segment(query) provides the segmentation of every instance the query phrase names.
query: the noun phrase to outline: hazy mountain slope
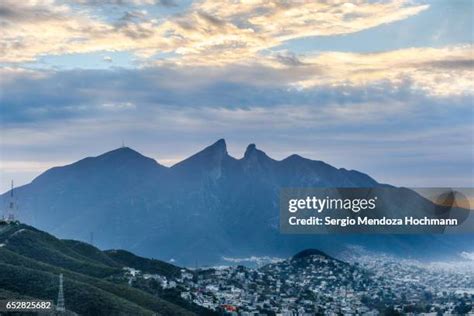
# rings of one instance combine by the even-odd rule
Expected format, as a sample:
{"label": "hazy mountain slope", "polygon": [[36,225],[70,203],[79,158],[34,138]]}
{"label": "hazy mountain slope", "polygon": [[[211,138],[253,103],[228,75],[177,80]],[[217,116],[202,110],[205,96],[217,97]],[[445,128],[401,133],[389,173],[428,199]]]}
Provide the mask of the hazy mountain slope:
{"label": "hazy mountain slope", "polygon": [[[455,253],[465,249],[468,238],[448,236],[431,236],[295,235],[283,235],[279,233],[279,192],[282,187],[360,187],[371,188],[383,186],[369,176],[357,171],[336,168],[321,161],[313,161],[294,154],[280,161],[272,159],[251,143],[241,159],[235,159],[228,154],[224,139],[220,140],[196,154],[169,168],[128,148],[121,148],[96,157],[86,158],[70,165],[50,169],[30,183],[15,190],[20,208],[20,220],[64,238],[88,240],[92,231],[96,245],[104,249],[125,249],[144,256],[167,260],[174,259],[182,265],[207,264],[218,263],[223,256],[257,256],[268,255],[285,257],[303,249],[316,247],[330,253],[334,253],[353,243],[380,250],[412,256],[436,255],[442,249],[448,253]],[[430,203],[410,190],[400,189],[398,195],[383,197],[397,206],[387,212],[410,212],[404,205],[407,200],[414,199],[424,207],[430,207]]]}

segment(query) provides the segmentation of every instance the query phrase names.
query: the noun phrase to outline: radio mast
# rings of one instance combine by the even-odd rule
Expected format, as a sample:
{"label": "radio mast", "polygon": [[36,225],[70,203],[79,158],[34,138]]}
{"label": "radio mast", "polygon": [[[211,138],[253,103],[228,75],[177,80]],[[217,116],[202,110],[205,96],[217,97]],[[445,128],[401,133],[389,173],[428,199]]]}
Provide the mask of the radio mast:
{"label": "radio mast", "polygon": [[66,311],[65,304],[64,296],[63,283],[63,275],[62,272],[59,276],[59,288],[58,297],[57,301],[56,310],[60,312],[64,312]]}
{"label": "radio mast", "polygon": [[3,220],[7,222],[8,223],[13,222],[15,221],[17,216],[16,215],[18,209],[17,206],[16,199],[14,195],[14,183],[12,179],[11,184],[11,188],[10,193],[7,199],[7,203],[3,216]]}

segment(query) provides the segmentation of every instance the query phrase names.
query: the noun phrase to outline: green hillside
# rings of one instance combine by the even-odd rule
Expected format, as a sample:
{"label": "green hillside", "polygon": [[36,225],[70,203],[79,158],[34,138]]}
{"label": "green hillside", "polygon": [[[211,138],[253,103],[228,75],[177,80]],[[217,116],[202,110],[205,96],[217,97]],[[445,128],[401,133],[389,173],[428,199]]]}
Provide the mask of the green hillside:
{"label": "green hillside", "polygon": [[126,266],[141,270],[148,273],[166,275],[176,275],[181,272],[179,268],[157,260],[151,260],[139,257],[127,252],[113,251],[111,256],[88,244],[76,241],[66,240],[60,240],[46,233],[29,226],[21,224],[0,224],[0,298],[17,298],[26,297],[38,299],[56,300],[58,289],[58,276],[61,272],[64,276],[64,289],[67,309],[82,315],[193,315],[192,311],[176,305],[155,295],[128,285],[122,268]]}

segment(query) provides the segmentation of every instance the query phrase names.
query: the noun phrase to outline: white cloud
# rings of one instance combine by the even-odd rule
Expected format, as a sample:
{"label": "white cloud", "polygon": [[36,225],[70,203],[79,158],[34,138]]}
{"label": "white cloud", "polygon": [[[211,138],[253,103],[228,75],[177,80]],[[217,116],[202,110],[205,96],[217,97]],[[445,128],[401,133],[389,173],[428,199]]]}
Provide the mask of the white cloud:
{"label": "white cloud", "polygon": [[179,56],[175,61],[181,64],[199,64],[204,65],[215,64],[220,65],[238,62],[248,62],[259,55],[261,51],[275,47],[289,40],[312,36],[327,36],[348,34],[404,19],[417,14],[427,9],[429,5],[416,5],[403,0],[396,0],[381,2],[364,1],[360,0],[351,5],[340,1],[316,1],[288,2],[259,0],[243,1],[221,0],[207,0],[195,3],[189,13],[178,19],[172,19],[164,24],[163,28],[177,46],[174,50]]}
{"label": "white cloud", "polygon": [[474,261],[474,252],[468,252],[464,251],[460,254],[462,258],[472,261]]}
{"label": "white cloud", "polygon": [[[436,48],[412,48],[386,52],[356,53],[329,52],[299,56],[289,52],[272,52],[263,56],[262,52],[275,47],[288,40],[311,36],[327,36],[352,33],[413,16],[427,9],[428,5],[419,5],[403,0],[377,2],[362,0],[349,4],[338,1],[285,2],[256,0],[248,1],[214,0],[196,2],[184,13],[164,19],[153,17],[145,10],[128,11],[117,21],[106,20],[88,10],[75,10],[64,4],[60,5],[51,0],[38,2],[33,0],[18,1],[4,0],[0,5],[3,22],[2,35],[0,39],[0,62],[22,62],[33,61],[40,56],[111,51],[130,51],[143,58],[149,58],[158,53],[168,52],[172,55],[155,63],[159,66],[214,67],[208,71],[214,72],[220,68],[234,65],[240,69],[258,67],[268,73],[276,74],[288,84],[298,88],[305,88],[317,86],[362,86],[388,82],[395,87],[409,83],[413,88],[435,95],[448,95],[468,93],[472,90],[473,45]],[[109,56],[104,56],[104,62],[113,62]],[[249,76],[251,81],[259,80],[257,76]],[[145,4],[139,0],[135,5]]]}
{"label": "white cloud", "polygon": [[26,172],[33,172],[38,173],[43,172],[48,169],[53,167],[67,164],[69,162],[63,161],[34,161],[30,160],[26,161],[20,161],[16,160],[14,161],[10,161],[0,160],[0,174],[5,171],[12,172],[19,172],[17,173]]}
{"label": "white cloud", "polygon": [[416,90],[420,90],[431,95],[444,95],[469,94],[473,92],[474,51],[472,44],[439,48],[412,48],[386,52],[364,53],[352,53],[328,52],[300,59],[306,69],[310,69],[307,77],[294,83],[297,86],[305,88],[324,85],[341,86],[347,85],[358,86],[374,85],[380,83],[389,82],[394,89],[408,83]]}
{"label": "white cloud", "polygon": [[102,106],[104,108],[107,110],[112,110],[110,111],[118,110],[131,109],[135,109],[136,107],[136,105],[134,103],[130,102],[122,102],[118,103],[103,103]]}
{"label": "white cloud", "polygon": [[[180,57],[174,61],[183,64],[225,64],[253,60],[263,50],[277,46],[288,40],[310,36],[326,36],[352,33],[407,18],[427,9],[428,5],[416,5],[404,0],[394,0],[382,2],[374,2],[367,0],[359,0],[356,4],[348,5],[338,1],[310,1],[298,2],[262,1],[239,1],[221,0],[203,1],[193,4],[190,9],[180,15],[162,19],[142,14],[138,15],[128,12],[119,21],[110,21],[90,10],[74,10],[69,6],[49,0],[39,2],[32,0],[19,1],[3,0],[0,5],[3,19],[0,58],[1,62],[23,62],[35,60],[40,56],[103,51],[133,51],[137,56],[150,57],[159,52],[172,52]],[[145,0],[133,0],[135,5],[152,3],[157,1]],[[95,2],[90,0],[78,0],[86,3]],[[117,3],[126,1],[110,1],[106,3]]]}

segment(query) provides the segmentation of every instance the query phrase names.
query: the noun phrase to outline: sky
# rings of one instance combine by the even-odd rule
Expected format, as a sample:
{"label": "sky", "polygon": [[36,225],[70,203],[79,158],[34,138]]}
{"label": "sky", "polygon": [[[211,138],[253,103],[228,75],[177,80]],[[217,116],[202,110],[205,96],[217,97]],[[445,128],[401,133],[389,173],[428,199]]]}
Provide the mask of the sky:
{"label": "sky", "polygon": [[327,0],[305,1],[245,0],[213,0],[191,1],[164,0],[1,0],[0,8],[0,192],[6,191],[12,178],[16,185],[26,184],[50,167],[68,164],[88,156],[96,156],[125,144],[168,167],[222,138],[226,138],[229,154],[241,158],[247,145],[252,143],[277,160],[295,153],[340,167],[365,172],[381,182],[410,187],[473,187],[474,180],[473,2],[469,0],[435,1],[413,0]]}

